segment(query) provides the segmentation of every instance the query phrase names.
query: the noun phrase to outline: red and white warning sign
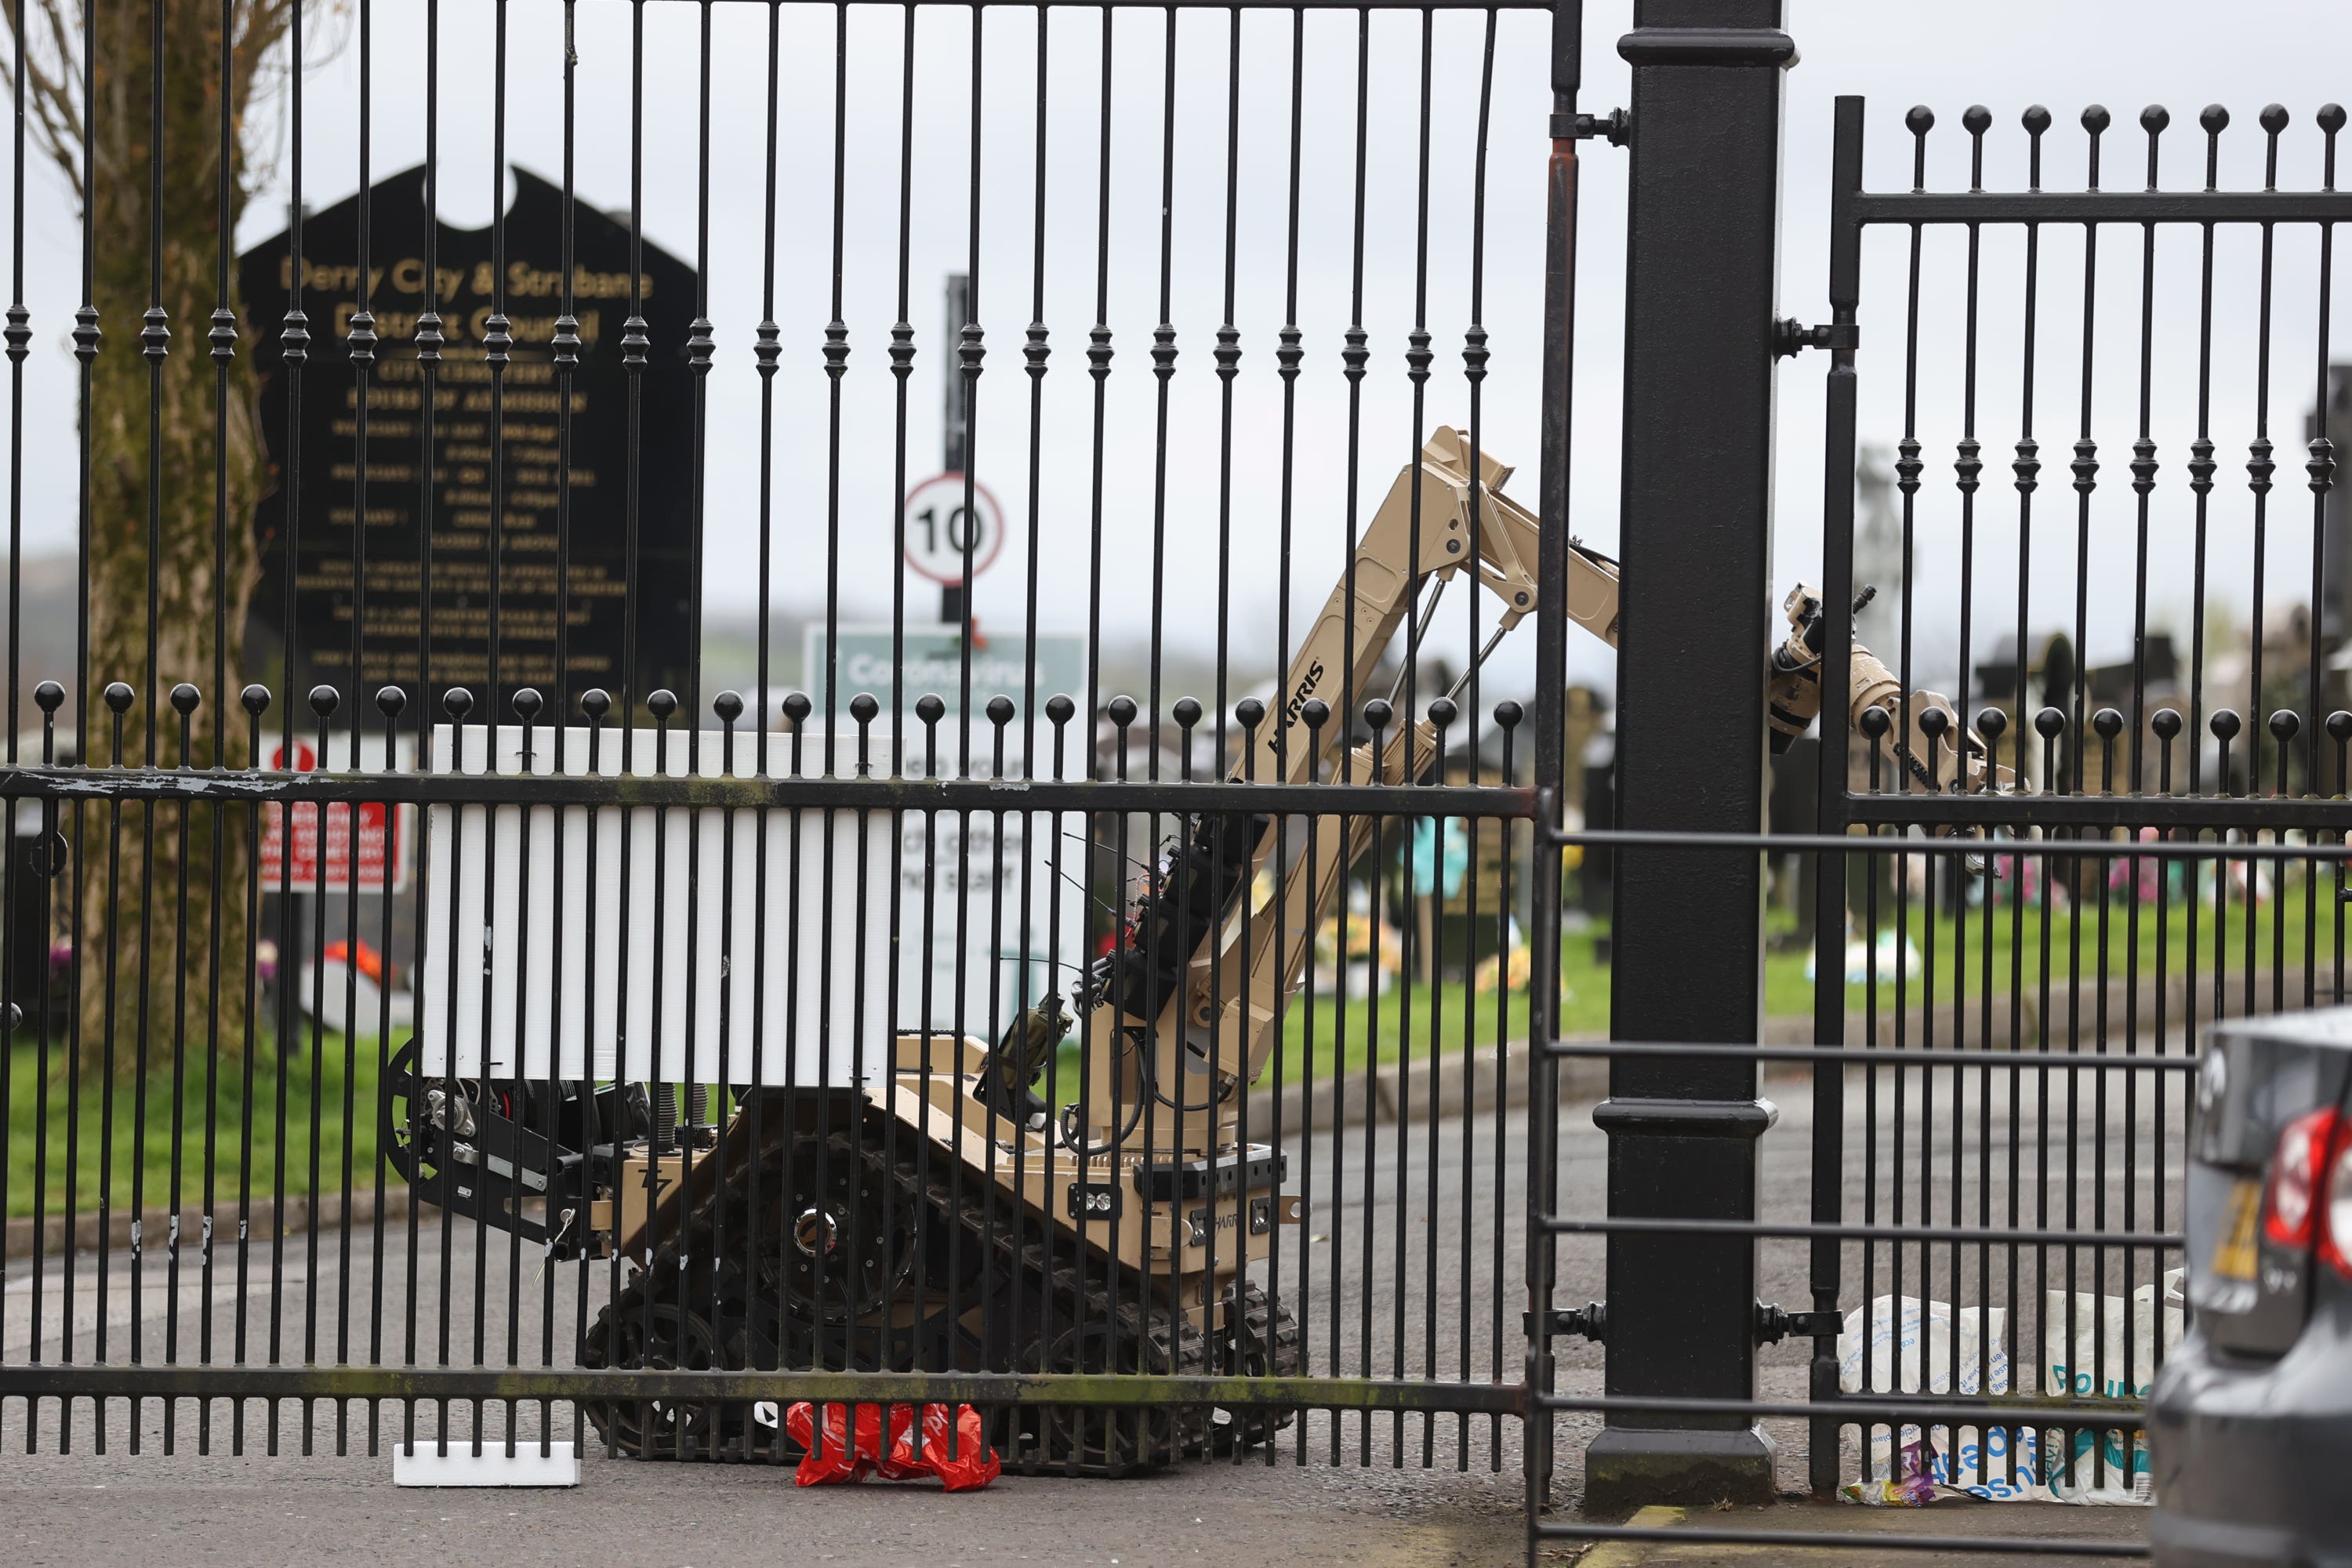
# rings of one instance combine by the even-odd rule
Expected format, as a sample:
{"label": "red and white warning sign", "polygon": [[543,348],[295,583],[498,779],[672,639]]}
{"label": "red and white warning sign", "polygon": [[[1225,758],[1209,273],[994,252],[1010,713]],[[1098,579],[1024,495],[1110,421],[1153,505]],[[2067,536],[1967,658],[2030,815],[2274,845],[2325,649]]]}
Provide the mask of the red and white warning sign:
{"label": "red and white warning sign", "polygon": [[957,586],[980,574],[992,563],[1003,545],[1005,531],[1002,511],[987,489],[960,472],[949,471],[923,481],[909,491],[903,504],[905,560],[911,569],[944,585]]}
{"label": "red and white warning sign", "polygon": [[[413,806],[388,807],[383,802],[292,805],[289,862],[287,806],[266,805],[259,855],[260,888],[265,892],[349,892],[355,878],[361,893],[385,892],[389,866],[391,891],[406,891],[410,874],[408,842],[413,828]],[[270,748],[268,766],[274,771],[312,772],[320,765],[312,744],[297,741],[290,758],[282,743]],[[374,770],[383,767],[383,742],[362,742],[365,765]]]}

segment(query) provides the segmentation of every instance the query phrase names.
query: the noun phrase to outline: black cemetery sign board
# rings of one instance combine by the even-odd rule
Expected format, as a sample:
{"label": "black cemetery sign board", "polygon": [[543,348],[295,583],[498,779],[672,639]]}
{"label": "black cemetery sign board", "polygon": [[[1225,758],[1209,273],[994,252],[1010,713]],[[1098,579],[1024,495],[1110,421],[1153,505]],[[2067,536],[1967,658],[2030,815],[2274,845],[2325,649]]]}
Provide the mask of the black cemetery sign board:
{"label": "black cemetery sign board", "polygon": [[[278,326],[289,307],[294,270],[286,234],[243,255],[239,276],[261,386],[261,411],[275,488],[255,510],[263,574],[253,602],[254,656],[282,646],[287,599],[285,540],[296,536],[292,655],[280,678],[289,694],[323,680],[351,696],[396,683],[414,700],[422,685],[436,721],[448,687],[469,689],[477,718],[515,722],[508,698],[530,685],[576,723],[579,694],[596,686],[636,700],[665,685],[685,695],[699,577],[692,525],[693,381],[687,348],[697,300],[695,270],[648,243],[642,246],[642,310],[647,340],[636,418],[638,521],[634,553],[629,539],[630,388],[623,340],[631,306],[629,228],[581,202],[570,202],[578,363],[570,371],[568,432],[554,342],[564,305],[563,192],[520,169],[504,227],[503,303],[513,347],[499,386],[485,348],[497,306],[492,229],[436,228],[432,295],[443,338],[430,429],[435,473],[425,484],[425,368],[415,339],[427,301],[422,169],[382,181],[371,192],[369,309],[378,342],[364,411],[348,337],[361,307],[357,195],[303,220],[301,304],[311,335],[295,429],[289,431],[290,380]],[[636,620],[634,668],[626,658],[630,611]],[[366,528],[355,542],[353,521],[364,505]]]}

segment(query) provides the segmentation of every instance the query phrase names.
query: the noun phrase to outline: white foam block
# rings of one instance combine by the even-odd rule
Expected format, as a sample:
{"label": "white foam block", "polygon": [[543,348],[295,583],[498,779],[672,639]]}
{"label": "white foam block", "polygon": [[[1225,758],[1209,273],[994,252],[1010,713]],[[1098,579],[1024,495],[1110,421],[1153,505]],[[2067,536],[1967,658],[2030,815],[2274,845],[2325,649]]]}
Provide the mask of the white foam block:
{"label": "white foam block", "polygon": [[536,1439],[520,1439],[510,1458],[503,1438],[485,1443],[478,1454],[470,1439],[451,1441],[444,1454],[437,1444],[420,1444],[414,1449],[394,1450],[394,1482],[401,1487],[486,1488],[567,1488],[579,1485],[580,1465],[572,1442],[556,1442],[543,1455]]}

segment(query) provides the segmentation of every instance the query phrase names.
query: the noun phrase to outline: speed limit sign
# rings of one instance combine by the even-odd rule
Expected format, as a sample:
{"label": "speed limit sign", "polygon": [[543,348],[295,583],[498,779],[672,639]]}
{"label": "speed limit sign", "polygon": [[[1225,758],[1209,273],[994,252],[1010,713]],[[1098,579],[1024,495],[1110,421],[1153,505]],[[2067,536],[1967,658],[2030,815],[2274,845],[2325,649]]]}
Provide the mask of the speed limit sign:
{"label": "speed limit sign", "polygon": [[909,491],[903,505],[904,556],[911,569],[946,586],[961,585],[968,574],[975,577],[987,569],[1001,550],[1005,533],[1001,511],[987,489],[960,472],[948,471],[926,480]]}

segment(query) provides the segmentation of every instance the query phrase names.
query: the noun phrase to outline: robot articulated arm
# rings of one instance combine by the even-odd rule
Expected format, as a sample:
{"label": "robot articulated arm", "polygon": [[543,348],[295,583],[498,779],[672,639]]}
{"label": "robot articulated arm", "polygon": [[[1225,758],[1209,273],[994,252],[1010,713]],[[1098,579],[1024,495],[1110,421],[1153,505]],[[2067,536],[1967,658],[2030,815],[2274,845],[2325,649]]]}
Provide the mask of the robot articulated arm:
{"label": "robot articulated arm", "polygon": [[[1270,816],[1208,813],[1185,824],[1134,914],[1126,942],[1095,965],[1080,995],[1091,1059],[1089,1104],[1070,1108],[1065,1134],[1084,1124],[1094,1147],[1150,1105],[1203,1113],[1180,1134],[1187,1148],[1206,1149],[1231,1124],[1238,1089],[1254,1080],[1272,1048],[1317,931],[1348,868],[1371,843],[1368,818],[1320,818],[1276,872],[1271,898],[1257,905],[1248,891],[1285,844]],[[1416,612],[1423,626],[1445,584],[1467,567],[1503,606],[1480,661],[1538,604],[1539,520],[1500,490],[1513,469],[1481,451],[1453,428],[1441,427],[1398,478],[1360,538],[1348,568],[1297,649],[1270,712],[1251,727],[1229,774],[1235,782],[1307,782],[1322,777],[1330,748],[1349,728],[1340,709],[1364,697],[1391,641]],[[1883,663],[1854,644],[1848,718],[1886,710],[1893,752],[1921,788],[1983,788],[1990,752],[1937,693],[1905,693]],[[1772,656],[1769,709],[1775,752],[1809,725],[1821,708],[1821,647],[1824,633],[1819,594],[1801,585],[1786,601],[1792,631]],[[1621,584],[1614,561],[1570,540],[1565,616],[1614,647],[1618,641]],[[1437,754],[1435,728],[1407,714],[1381,747],[1354,747],[1339,769],[1356,782],[1410,783]],[[2011,769],[1992,768],[1993,787],[2016,788]]]}
{"label": "robot articulated arm", "polygon": [[[1233,778],[1300,783],[1318,775],[1327,749],[1305,741],[1299,718],[1308,701],[1319,699],[1337,710],[1345,693],[1362,700],[1387,648],[1429,581],[1444,585],[1466,566],[1503,605],[1487,651],[1537,606],[1540,530],[1536,516],[1500,490],[1515,470],[1482,451],[1473,478],[1469,439],[1450,427],[1440,427],[1423,447],[1419,462],[1402,471],[1359,540],[1351,564],[1309,627],[1278,692],[1278,710],[1255,735],[1256,756],[1235,759]],[[1613,646],[1617,641],[1618,581],[1614,563],[1571,542],[1566,611],[1570,619]]]}
{"label": "robot articulated arm", "polygon": [[[1369,818],[1321,818],[1308,834],[1285,837],[1266,815],[1208,814],[1185,824],[1134,913],[1126,942],[1093,967],[1082,994],[1095,1102],[1076,1113],[1097,1142],[1145,1104],[1201,1110],[1181,1136],[1190,1143],[1232,1115],[1234,1087],[1251,1082],[1270,1050],[1323,917],[1348,867],[1371,842]],[[1299,783],[1322,778],[1332,748],[1350,728],[1342,710],[1367,697],[1387,648],[1417,609],[1424,626],[1439,592],[1465,568],[1501,602],[1502,616],[1480,658],[1538,605],[1540,530],[1537,517],[1500,490],[1513,470],[1483,452],[1474,467],[1468,438],[1442,426],[1398,478],[1361,532],[1348,568],[1307,630],[1263,721],[1254,724],[1229,772],[1234,781]],[[1408,783],[1437,755],[1436,729],[1406,714],[1380,747],[1353,747],[1338,770],[1353,782]],[[1618,584],[1614,563],[1571,543],[1566,615],[1601,638],[1616,642]],[[1284,848],[1299,852],[1276,870],[1272,899],[1256,907],[1248,895],[1258,873]]]}
{"label": "robot articulated arm", "polygon": [[[1992,762],[1990,748],[1973,728],[1963,729],[1948,698],[1933,691],[1904,692],[1900,680],[1857,639],[1851,646],[1847,722],[1861,731],[1866,712],[1882,710],[1889,721],[1886,743],[1895,763],[1909,774],[1911,789],[1946,793],[1975,793],[1990,787],[2003,793],[2018,792],[2020,784],[2012,768]],[[1771,654],[1768,697],[1771,751],[1778,755],[1808,727],[1822,708],[1822,653],[1826,630],[1820,591],[1802,583],[1790,592],[1783,605],[1791,630]],[[1858,612],[1875,593],[1866,588],[1853,607]]]}

